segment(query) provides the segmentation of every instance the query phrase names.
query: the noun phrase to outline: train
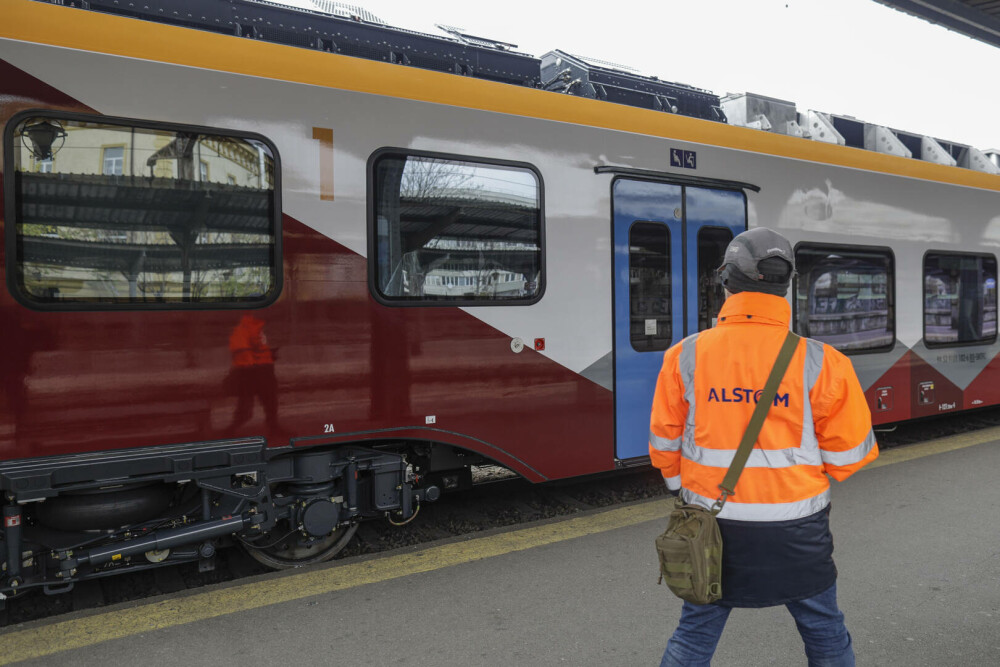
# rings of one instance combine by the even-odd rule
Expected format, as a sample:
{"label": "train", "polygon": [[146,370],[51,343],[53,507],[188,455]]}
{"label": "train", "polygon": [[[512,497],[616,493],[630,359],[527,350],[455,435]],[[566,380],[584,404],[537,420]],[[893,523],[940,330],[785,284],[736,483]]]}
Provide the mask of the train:
{"label": "train", "polygon": [[341,551],[364,519],[409,523],[424,504],[472,486],[475,470],[498,465],[536,484],[648,466],[648,412],[664,349],[713,324],[724,297],[715,273],[729,240],[748,227],[769,226],[790,238],[798,268],[790,293],[794,330],[849,354],[879,426],[999,404],[996,252],[1000,244],[1000,174],[996,153],[747,93],[723,96],[557,50],[536,58],[508,44],[450,29],[441,37],[394,28],[362,10],[320,0],[309,11],[258,0],[0,0],[0,122],[2,145],[0,488],[3,508],[0,590],[4,600],[35,589],[58,595],[82,581],[185,562],[209,566],[220,547],[242,548],[270,568],[288,568],[326,561]]}

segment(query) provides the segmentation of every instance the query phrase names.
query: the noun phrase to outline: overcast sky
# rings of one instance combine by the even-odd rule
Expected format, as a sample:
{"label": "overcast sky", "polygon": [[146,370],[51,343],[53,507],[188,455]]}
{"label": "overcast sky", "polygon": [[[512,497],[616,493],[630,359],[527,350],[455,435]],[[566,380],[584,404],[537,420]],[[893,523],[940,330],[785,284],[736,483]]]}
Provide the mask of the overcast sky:
{"label": "overcast sky", "polygon": [[[646,74],[707,89],[720,96],[730,92],[754,92],[795,102],[799,112],[809,109],[852,116],[865,121],[985,149],[1000,148],[1000,87],[995,80],[1000,68],[1000,50],[868,0],[615,0],[598,3],[545,0],[504,0],[497,2],[462,0],[369,0],[355,3],[391,25],[441,35],[435,24],[456,26],[471,34],[517,44],[519,50],[537,56],[554,49],[625,65]],[[308,0],[278,0],[295,5],[309,5]]]}

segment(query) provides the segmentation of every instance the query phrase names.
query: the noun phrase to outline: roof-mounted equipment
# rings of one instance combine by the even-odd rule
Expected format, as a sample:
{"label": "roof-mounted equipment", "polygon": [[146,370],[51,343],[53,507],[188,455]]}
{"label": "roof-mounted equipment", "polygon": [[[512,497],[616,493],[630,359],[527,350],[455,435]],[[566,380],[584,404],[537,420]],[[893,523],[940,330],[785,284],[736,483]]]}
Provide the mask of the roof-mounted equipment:
{"label": "roof-mounted equipment", "polygon": [[867,150],[881,153],[909,158],[913,156],[912,151],[904,145],[894,133],[888,127],[864,123],[864,142],[863,146]]}
{"label": "roof-mounted equipment", "polygon": [[750,93],[730,94],[721,99],[707,90],[640,75],[630,68],[556,50],[539,58],[515,51],[517,45],[465,33],[463,29],[438,25],[449,37],[435,36],[389,26],[380,19],[362,8],[334,0],[311,0],[313,8],[292,7],[273,0],[144,0],[140,3],[121,0],[35,0],[288,45],[552,91],[787,135],[995,174],[1000,174],[1000,150],[980,151],[970,146],[863,122],[856,118],[813,111],[798,112],[792,102]]}
{"label": "roof-mounted equipment", "polygon": [[731,94],[723,97],[720,102],[729,124],[767,131],[788,136],[803,137],[804,131],[800,125],[795,103],[752,93]]}
{"label": "roof-mounted equipment", "polygon": [[1000,174],[1000,151],[994,150],[981,151],[974,147],[966,146],[957,159],[958,166],[969,169],[992,174]]}
{"label": "roof-mounted equipment", "polygon": [[464,32],[462,28],[458,28],[440,24],[435,24],[437,28],[448,34],[461,43],[501,51],[517,50],[518,45],[510,43],[472,35]]}
{"label": "roof-mounted equipment", "polygon": [[813,110],[807,110],[804,114],[800,114],[799,124],[803,127],[804,136],[811,139],[811,140],[839,145],[847,145],[846,139],[837,129],[831,117],[827,114]]}
{"label": "roof-mounted equipment", "polygon": [[935,139],[926,135],[920,137],[920,159],[926,161],[949,166],[957,166],[957,160]]}
{"label": "roof-mounted equipment", "polygon": [[[380,25],[387,25],[383,20],[363,8],[357,6],[339,2],[332,0],[309,0],[317,11],[333,16]],[[280,3],[269,3],[264,0],[266,4],[282,4]]]}
{"label": "roof-mounted equipment", "polygon": [[721,122],[726,122],[726,116],[720,105],[718,97],[709,91],[675,83],[661,81],[655,77],[646,77],[602,65],[555,49],[543,55],[541,59],[541,81],[544,89],[568,94]]}

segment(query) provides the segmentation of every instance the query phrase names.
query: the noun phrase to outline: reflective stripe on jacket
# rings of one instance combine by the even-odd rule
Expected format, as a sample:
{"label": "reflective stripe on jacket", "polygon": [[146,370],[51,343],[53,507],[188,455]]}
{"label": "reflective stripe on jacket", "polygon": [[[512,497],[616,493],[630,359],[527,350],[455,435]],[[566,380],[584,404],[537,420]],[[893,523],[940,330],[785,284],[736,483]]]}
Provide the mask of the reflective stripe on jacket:
{"label": "reflective stripe on jacket", "polygon": [[[665,353],[654,396],[650,432],[650,453],[653,464],[660,468],[669,488],[680,489],[683,500],[709,507],[720,494],[718,485],[722,482],[787,332],[790,320],[790,306],[784,298],[760,293],[744,292],[729,297],[721,309],[716,327],[688,337]],[[746,521],[786,521],[814,514],[829,505],[829,475],[842,481],[878,456],[868,405],[849,359],[828,345],[804,337],[799,343],[755,445],[732,495],[718,517]]]}

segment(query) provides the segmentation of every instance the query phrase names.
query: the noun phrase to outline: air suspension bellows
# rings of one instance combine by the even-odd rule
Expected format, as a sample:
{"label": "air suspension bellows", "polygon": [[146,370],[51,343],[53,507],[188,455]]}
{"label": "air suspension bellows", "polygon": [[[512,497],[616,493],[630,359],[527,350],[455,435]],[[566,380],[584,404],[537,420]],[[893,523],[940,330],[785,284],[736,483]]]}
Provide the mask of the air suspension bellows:
{"label": "air suspension bellows", "polygon": [[38,504],[35,509],[37,519],[44,525],[51,528],[70,531],[115,529],[122,526],[147,520],[162,513],[169,505],[173,490],[170,485],[154,484],[68,492]]}

